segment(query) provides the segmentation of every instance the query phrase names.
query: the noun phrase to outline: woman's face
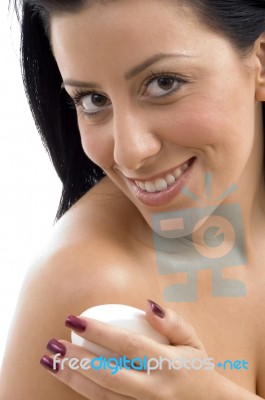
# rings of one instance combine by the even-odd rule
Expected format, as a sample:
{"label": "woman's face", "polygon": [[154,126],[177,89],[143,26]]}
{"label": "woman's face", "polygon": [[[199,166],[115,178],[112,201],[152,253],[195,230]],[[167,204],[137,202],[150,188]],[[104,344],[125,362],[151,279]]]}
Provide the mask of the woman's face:
{"label": "woman's face", "polygon": [[78,120],[83,148],[87,156],[103,169],[109,177],[136,206],[149,224],[153,213],[194,207],[194,200],[183,192],[184,186],[198,198],[204,199],[204,179],[207,172],[212,174],[212,197],[220,196],[231,184],[237,183],[242,192],[255,190],[249,177],[257,175],[261,160],[261,125],[257,121],[261,108],[255,98],[256,90],[257,61],[253,56],[243,60],[228,41],[207,28],[190,9],[160,0],[113,1],[106,5],[94,5],[76,14],[55,15],[51,21],[53,51],[67,91],[71,97],[76,99]]}

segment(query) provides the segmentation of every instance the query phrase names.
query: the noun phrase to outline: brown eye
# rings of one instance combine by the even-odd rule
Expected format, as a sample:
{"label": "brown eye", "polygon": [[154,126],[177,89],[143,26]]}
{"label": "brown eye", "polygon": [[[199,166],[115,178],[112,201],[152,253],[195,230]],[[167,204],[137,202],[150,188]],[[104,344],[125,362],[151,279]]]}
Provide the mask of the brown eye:
{"label": "brown eye", "polygon": [[107,103],[108,99],[104,96],[100,94],[94,94],[92,95],[91,96],[91,101],[93,104],[94,105],[98,107],[104,107]]}
{"label": "brown eye", "polygon": [[105,96],[99,93],[92,93],[88,94],[85,94],[81,96],[80,95],[80,99],[76,100],[76,104],[82,108],[83,109],[83,113],[88,117],[93,116],[108,109],[111,105],[111,103],[109,99]]}
{"label": "brown eye", "polygon": [[173,78],[165,77],[161,78],[159,78],[158,81],[158,85],[161,89],[165,90],[169,90],[173,87],[175,82]]}
{"label": "brown eye", "polygon": [[94,93],[83,97],[82,101],[81,102],[85,110],[90,111],[92,107],[96,107],[100,108],[106,106],[108,101],[108,99],[107,97],[97,93]]}
{"label": "brown eye", "polygon": [[151,79],[146,85],[146,89],[144,93],[145,98],[146,97],[163,97],[168,96],[172,93],[178,90],[185,82],[184,80],[177,76],[165,76],[161,75]]}

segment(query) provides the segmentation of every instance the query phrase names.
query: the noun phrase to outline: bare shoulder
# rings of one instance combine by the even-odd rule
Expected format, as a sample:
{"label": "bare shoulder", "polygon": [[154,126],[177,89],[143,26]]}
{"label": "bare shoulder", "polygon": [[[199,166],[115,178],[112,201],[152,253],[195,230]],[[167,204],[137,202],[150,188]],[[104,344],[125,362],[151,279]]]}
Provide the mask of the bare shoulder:
{"label": "bare shoulder", "polygon": [[[105,196],[109,198],[110,207],[105,206],[108,202],[95,191],[90,195],[86,195],[59,221],[42,253],[34,261],[22,288],[9,337],[3,362],[0,389],[0,397],[9,400],[17,398],[31,400],[58,399],[71,400],[84,398],[55,379],[39,365],[39,360],[44,353],[47,342],[52,338],[70,340],[70,331],[63,325],[67,315],[72,314],[78,315],[85,309],[95,305],[114,302],[130,303],[130,295],[123,289],[131,283],[130,257],[119,243],[118,235],[122,233],[122,221],[112,226],[113,217],[108,214],[115,213],[116,205],[110,192],[113,188],[106,186]],[[98,190],[104,190],[103,184]],[[125,239],[123,246],[127,247]],[[16,385],[12,384],[16,379]]]}
{"label": "bare shoulder", "polygon": [[257,297],[257,304],[255,309],[257,322],[257,341],[256,345],[257,357],[257,373],[256,388],[256,392],[261,398],[265,399],[265,378],[264,380],[265,372],[265,342],[264,338],[265,322],[265,314],[264,309],[265,299],[264,288],[263,293],[259,293]]}
{"label": "bare shoulder", "polygon": [[[90,300],[98,304],[104,297],[108,298],[114,288],[117,297],[121,282],[116,282],[115,275],[124,276],[130,272],[130,264],[133,253],[130,249],[131,245],[131,238],[127,235],[129,220],[128,213],[130,208],[132,213],[133,207],[128,199],[106,178],[79,200],[59,221],[54,227],[53,231],[42,253],[36,260],[30,272],[30,280],[37,280],[41,289],[43,282],[47,282],[48,289],[53,290],[55,286],[57,298],[67,297],[71,294],[75,294],[75,313],[78,309],[78,305],[83,306],[87,298],[89,288]],[[104,282],[109,284],[110,290],[106,290],[102,293],[97,290],[103,286]]]}

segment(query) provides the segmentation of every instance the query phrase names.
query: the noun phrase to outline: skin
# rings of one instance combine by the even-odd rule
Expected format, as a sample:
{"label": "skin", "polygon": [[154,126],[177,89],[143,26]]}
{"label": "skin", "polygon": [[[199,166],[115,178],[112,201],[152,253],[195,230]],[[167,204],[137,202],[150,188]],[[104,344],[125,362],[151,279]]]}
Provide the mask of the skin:
{"label": "skin", "polygon": [[[130,190],[127,178],[148,180],[148,178],[173,168],[196,156],[196,165],[188,185],[189,190],[200,198],[204,197],[204,173],[211,172],[214,176],[212,198],[217,197],[233,183],[238,184],[238,194],[232,198],[248,210],[256,199],[256,189],[262,180],[260,173],[262,160],[261,107],[255,101],[255,80],[259,65],[251,56],[243,62],[229,43],[201,24],[191,10],[167,4],[163,7],[160,1],[146,2],[134,8],[129,1],[102,7],[89,8],[80,15],[53,18],[51,32],[53,49],[63,80],[72,79],[84,82],[97,82],[102,90],[94,90],[106,96],[111,106],[103,108],[100,114],[92,119],[83,118],[79,107],[78,120],[83,148],[88,157],[101,167],[113,182],[133,202],[150,227],[152,213],[198,206],[195,202],[181,194],[164,207],[149,207],[142,204]],[[161,90],[154,81],[146,90],[144,84],[151,72],[161,72],[161,70],[187,77],[187,82],[169,96],[162,98],[157,96],[168,92]],[[188,57],[167,58],[155,63],[133,78],[126,80],[123,76],[132,68],[158,53],[173,54],[183,54]],[[157,24],[158,35],[154,33],[153,22],[161,11],[163,16]],[[67,92],[72,96],[76,88],[66,85]],[[245,192],[250,193],[247,205],[243,202]],[[235,153],[234,147],[240,143],[240,150]],[[91,106],[91,99],[86,98],[87,106]],[[144,24],[139,15],[145,15]],[[262,189],[259,194],[264,199]],[[230,198],[222,202],[230,202]]]}
{"label": "skin", "polygon": [[[146,299],[150,298],[166,308],[168,315],[180,315],[197,330],[192,339],[200,340],[206,353],[215,359],[246,359],[249,363],[249,371],[218,370],[218,375],[261,397],[265,398],[265,386],[261,378],[265,373],[263,336],[265,322],[262,305],[264,301],[264,225],[265,221],[263,171],[263,133],[261,101],[265,101],[265,41],[263,35],[257,40],[251,53],[243,59],[229,41],[208,29],[190,9],[155,0],[112,2],[106,6],[93,6],[76,14],[52,16],[51,25],[51,42],[55,58],[64,81],[71,79],[86,82],[97,82],[101,88],[96,91],[107,97],[107,108],[92,119],[82,117],[81,106],[77,107],[78,122],[83,148],[88,157],[105,170],[107,177],[75,204],[56,225],[51,237],[39,258],[35,260],[22,290],[4,361],[0,394],[6,399],[78,399],[82,397],[58,380],[37,365],[49,338],[63,339],[71,353],[70,333],[63,325],[67,314],[79,315],[85,308],[106,303],[121,303],[147,310],[147,319],[160,331],[166,331],[168,335],[176,329],[176,319],[170,318],[160,327],[146,306]],[[212,200],[232,184],[237,183],[237,191],[220,201],[219,206],[231,203],[240,204],[243,217],[247,259],[246,264],[224,270],[223,277],[243,281],[248,290],[246,297],[232,298],[213,297],[211,291],[211,272],[206,270],[198,272],[198,300],[194,302],[164,302],[163,291],[169,285],[185,281],[185,277],[174,274],[162,275],[158,273],[153,242],[151,217],[156,212],[198,207],[197,203],[181,193],[168,204],[158,207],[150,207],[142,204],[131,190],[126,177],[145,179],[177,166],[192,157],[197,159],[186,187],[200,198],[204,198],[204,173],[210,171],[213,175]],[[162,72],[186,76],[188,81],[167,97],[155,97],[161,90],[154,81],[145,88],[144,83],[151,72]],[[126,72],[157,53],[184,53],[186,57],[164,58],[128,80],[124,78]],[[74,94],[74,86],[64,85],[70,96]],[[173,377],[168,381],[173,392],[175,383]],[[253,399],[244,392],[240,398]],[[162,387],[167,378],[160,377]],[[16,388],[11,383],[16,375]],[[110,338],[108,347],[115,346]],[[221,381],[213,379],[217,387]],[[29,351],[25,358],[25,347]]]}

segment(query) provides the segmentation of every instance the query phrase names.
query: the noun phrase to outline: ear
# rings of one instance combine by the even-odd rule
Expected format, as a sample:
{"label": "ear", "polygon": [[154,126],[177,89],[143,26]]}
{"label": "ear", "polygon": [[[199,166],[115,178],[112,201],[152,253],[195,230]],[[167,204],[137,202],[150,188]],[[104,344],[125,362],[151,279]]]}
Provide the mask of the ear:
{"label": "ear", "polygon": [[259,101],[265,101],[265,33],[264,33],[256,40],[254,50],[256,58],[257,64],[256,85],[256,100]]}

